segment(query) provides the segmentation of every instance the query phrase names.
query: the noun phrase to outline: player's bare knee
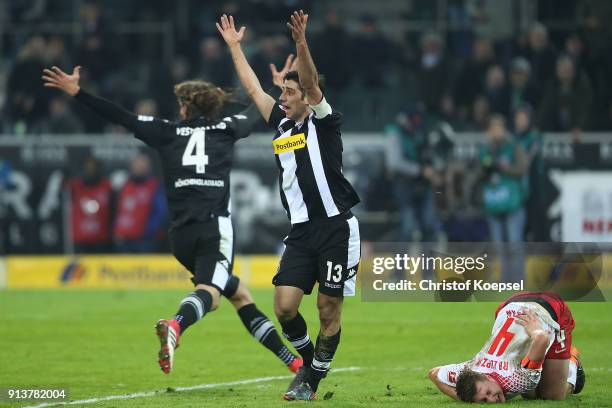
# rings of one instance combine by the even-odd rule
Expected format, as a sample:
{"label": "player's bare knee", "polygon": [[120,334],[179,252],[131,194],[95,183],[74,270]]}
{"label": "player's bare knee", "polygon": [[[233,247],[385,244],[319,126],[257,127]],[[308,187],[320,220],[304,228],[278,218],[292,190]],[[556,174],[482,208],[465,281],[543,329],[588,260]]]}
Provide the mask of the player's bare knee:
{"label": "player's bare knee", "polygon": [[243,285],[241,281],[235,294],[229,299],[236,309],[239,309],[249,304],[255,303],[250,293],[245,285]]}
{"label": "player's bare knee", "polygon": [[335,308],[331,307],[320,307],[319,310],[319,318],[321,326],[322,327],[328,327],[333,324],[337,320],[337,316],[338,314]]}
{"label": "player's bare knee", "polygon": [[285,322],[291,320],[296,316],[298,311],[292,302],[276,302],[274,306],[274,311],[277,318],[279,322]]}
{"label": "player's bare knee", "polygon": [[318,296],[317,303],[317,307],[319,311],[319,316],[326,318],[331,318],[340,312],[342,304],[342,298],[337,298],[321,295]]}
{"label": "player's bare knee", "polygon": [[274,311],[277,318],[279,322],[284,322],[289,321],[295,318],[298,312],[299,303],[297,303],[292,299],[288,297],[280,296],[276,296],[274,304]]}
{"label": "player's bare knee", "polygon": [[325,335],[328,332],[333,332],[332,335],[339,329],[341,310],[341,299],[324,296],[318,296],[317,305],[319,312],[319,317],[321,330]]}

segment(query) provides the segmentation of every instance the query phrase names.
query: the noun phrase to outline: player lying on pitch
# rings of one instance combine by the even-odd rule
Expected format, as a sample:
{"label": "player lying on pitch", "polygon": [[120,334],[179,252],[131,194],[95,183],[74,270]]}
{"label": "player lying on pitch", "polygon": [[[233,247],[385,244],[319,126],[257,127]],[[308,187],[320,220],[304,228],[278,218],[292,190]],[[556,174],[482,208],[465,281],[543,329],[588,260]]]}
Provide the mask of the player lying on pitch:
{"label": "player lying on pitch", "polygon": [[567,305],[558,294],[550,292],[543,293],[521,293],[510,298],[497,308],[491,336],[479,353],[471,360],[457,364],[452,364],[433,368],[429,373],[429,377],[443,393],[457,400],[472,402],[503,403],[509,398],[522,394],[525,399],[539,399],[562,400],[572,393],[577,394],[584,388],[585,376],[576,349],[572,345],[573,317]]}
{"label": "player lying on pitch", "polygon": [[174,122],[134,114],[102,98],[93,95],[80,88],[80,67],[76,67],[70,76],[55,66],[43,72],[44,87],[58,88],[110,121],[122,125],[133,132],[137,138],[156,150],[160,156],[165,180],[165,188],[171,215],[172,226],[169,233],[173,255],[193,274],[195,290],[183,299],[173,319],[157,321],[156,329],[161,345],[158,355],[160,367],[165,374],[172,370],[175,350],[179,344],[179,337],[192,325],[217,308],[222,294],[232,303],[245,327],[261,344],[270,350],[293,372],[297,372],[303,361],[291,353],[283,343],[273,324],[256,306],[247,288],[232,272],[234,252],[233,243],[233,230],[229,210],[229,175],[232,163],[233,148],[236,141],[249,135],[255,121],[259,119],[252,106],[240,114],[222,118],[220,114],[230,95],[213,84],[203,81],[187,81],[176,85],[174,90],[180,109],[181,120]]}

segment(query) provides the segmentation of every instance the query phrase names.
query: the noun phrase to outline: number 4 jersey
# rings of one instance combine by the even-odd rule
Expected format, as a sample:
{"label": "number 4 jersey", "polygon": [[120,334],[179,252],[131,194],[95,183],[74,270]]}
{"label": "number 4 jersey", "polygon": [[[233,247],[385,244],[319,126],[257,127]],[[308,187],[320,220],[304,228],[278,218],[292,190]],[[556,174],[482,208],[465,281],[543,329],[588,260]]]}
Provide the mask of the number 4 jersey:
{"label": "number 4 jersey", "polygon": [[539,319],[542,327],[547,333],[549,338],[547,349],[552,345],[559,330],[559,326],[542,306],[535,303],[519,302],[509,303],[501,309],[497,315],[490,338],[478,354],[470,361],[442,366],[438,372],[438,379],[446,384],[454,387],[461,371],[467,369],[487,375],[499,383],[505,394],[509,395],[522,393],[536,388],[540,379],[541,369],[530,369],[522,367],[521,362],[528,352],[531,341],[524,328],[515,321],[516,316],[526,309],[533,310]]}
{"label": "number 4 jersey", "polygon": [[260,117],[253,104],[242,113],[213,121],[201,117],[175,122],[144,116],[136,115],[104,99],[81,90],[75,98],[110,121],[122,125],[134,133],[136,137],[155,149],[159,154],[163,168],[165,185],[172,221],[172,227],[176,227],[189,222],[209,219],[212,215],[229,216],[230,181],[229,176],[232,165],[234,143],[239,139],[248,136],[254,124]]}

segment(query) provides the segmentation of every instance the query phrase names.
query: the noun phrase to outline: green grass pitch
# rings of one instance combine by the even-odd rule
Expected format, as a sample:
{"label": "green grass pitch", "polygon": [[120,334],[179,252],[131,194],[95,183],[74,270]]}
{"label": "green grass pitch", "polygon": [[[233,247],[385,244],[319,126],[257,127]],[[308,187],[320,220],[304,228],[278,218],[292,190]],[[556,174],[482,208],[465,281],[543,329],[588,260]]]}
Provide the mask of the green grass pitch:
{"label": "green grass pitch", "polygon": [[[116,407],[275,407],[305,404],[280,401],[289,379],[280,379],[176,392],[181,387],[290,375],[273,355],[262,347],[247,333],[230,304],[224,300],[219,311],[211,314],[187,331],[176,354],[175,367],[171,375],[164,375],[157,366],[156,356],[158,345],[153,326],[158,318],[171,316],[184,293],[179,291],[119,291],[67,290],[63,291],[0,291],[0,387],[68,387],[72,400],[154,391],[160,392],[146,397],[99,402],[85,406]],[[321,384],[315,406],[344,407],[408,407],[461,406],[436,391],[427,378],[427,371],[432,366],[463,360],[472,356],[486,339],[492,323],[495,303],[364,303],[357,297],[345,301],[342,340],[332,367],[360,367],[358,371],[332,372]],[[571,308],[577,323],[574,333],[575,344],[581,349],[587,376],[586,387],[582,393],[563,402],[537,402],[515,399],[509,404],[533,407],[545,406],[597,407],[612,406],[612,341],[612,303],[571,303]],[[301,309],[308,321],[311,338],[316,336],[317,325],[314,300],[312,296],[305,299]],[[272,290],[255,290],[254,295],[260,308],[272,319]],[[2,406],[19,407],[39,404],[39,402],[17,403],[0,402]]]}

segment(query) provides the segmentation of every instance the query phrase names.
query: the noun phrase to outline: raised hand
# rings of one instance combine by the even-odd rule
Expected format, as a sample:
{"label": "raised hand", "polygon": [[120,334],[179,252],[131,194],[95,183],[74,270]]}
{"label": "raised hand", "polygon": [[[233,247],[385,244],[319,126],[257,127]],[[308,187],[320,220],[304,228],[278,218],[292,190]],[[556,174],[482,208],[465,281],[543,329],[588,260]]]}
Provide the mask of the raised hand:
{"label": "raised hand", "polygon": [[540,321],[536,314],[530,310],[524,310],[521,314],[517,315],[516,320],[515,318],[516,323],[524,327],[528,335],[531,337],[543,331]]}
{"label": "raised hand", "polygon": [[298,11],[295,11],[290,17],[291,22],[287,22],[287,26],[291,29],[293,41],[297,43],[305,41],[305,35],[306,27],[308,19],[308,14],[305,14],[302,10]]}
{"label": "raised hand", "polygon": [[224,14],[220,17],[220,22],[216,23],[216,27],[222,36],[227,45],[230,46],[238,44],[242,41],[246,28],[245,26],[241,27],[239,31],[236,31],[233,16],[228,16]]}
{"label": "raised hand", "polygon": [[56,66],[54,66],[50,69],[44,69],[42,78],[44,82],[44,87],[50,87],[57,88],[74,97],[79,92],[80,88],[79,84],[80,78],[80,66],[75,67],[72,74],[68,75]]}
{"label": "raised hand", "polygon": [[287,58],[284,66],[282,70],[278,71],[275,65],[271,63],[269,66],[271,71],[273,84],[279,87],[282,87],[284,80],[284,76],[288,73],[286,72],[292,71],[297,69],[297,59],[294,59],[294,54],[290,54]]}

